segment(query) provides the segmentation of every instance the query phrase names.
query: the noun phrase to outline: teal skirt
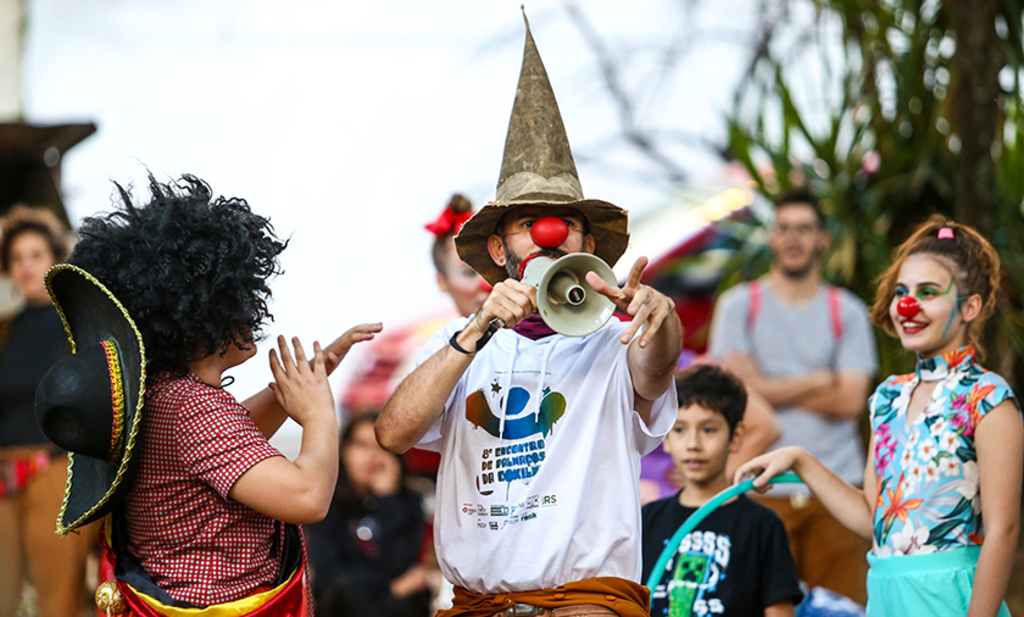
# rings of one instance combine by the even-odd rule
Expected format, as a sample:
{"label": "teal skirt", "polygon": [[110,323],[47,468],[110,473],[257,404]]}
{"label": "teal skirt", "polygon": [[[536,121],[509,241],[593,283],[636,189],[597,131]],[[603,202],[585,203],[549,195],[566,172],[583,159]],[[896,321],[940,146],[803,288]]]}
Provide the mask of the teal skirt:
{"label": "teal skirt", "polygon": [[[867,617],[926,615],[937,617],[962,617],[967,615],[979,555],[981,547],[976,546],[926,554],[893,556],[880,558],[869,552],[867,556],[870,567],[867,578]],[[1004,601],[998,617],[1011,617]]]}

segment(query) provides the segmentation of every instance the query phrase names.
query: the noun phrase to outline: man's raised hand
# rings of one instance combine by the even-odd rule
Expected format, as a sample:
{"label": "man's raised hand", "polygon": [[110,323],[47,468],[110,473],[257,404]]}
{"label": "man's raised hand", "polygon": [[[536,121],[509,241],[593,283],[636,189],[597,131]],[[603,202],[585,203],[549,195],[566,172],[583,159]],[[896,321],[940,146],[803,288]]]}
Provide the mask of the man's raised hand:
{"label": "man's raised hand", "polygon": [[660,328],[665,319],[674,313],[675,306],[672,300],[649,286],[640,283],[642,274],[648,264],[647,257],[640,257],[632,268],[625,285],[621,288],[610,285],[594,272],[589,272],[586,276],[587,281],[595,291],[607,297],[618,307],[633,317],[632,321],[619,340],[624,344],[628,344],[639,329],[646,324],[645,330],[638,343],[640,347],[646,347]]}
{"label": "man's raised hand", "polygon": [[496,284],[473,320],[473,326],[482,334],[487,330],[491,320],[499,317],[504,323],[506,328],[511,328],[531,315],[537,308],[537,292],[535,287],[512,279],[507,279]]}

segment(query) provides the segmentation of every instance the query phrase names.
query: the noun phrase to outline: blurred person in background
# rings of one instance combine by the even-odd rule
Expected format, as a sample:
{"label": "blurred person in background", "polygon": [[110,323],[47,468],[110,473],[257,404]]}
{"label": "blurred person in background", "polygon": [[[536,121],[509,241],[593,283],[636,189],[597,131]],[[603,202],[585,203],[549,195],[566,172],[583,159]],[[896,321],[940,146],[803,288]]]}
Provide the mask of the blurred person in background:
{"label": "blurred person in background", "polygon": [[[467,317],[477,312],[492,289],[486,281],[458,256],[454,242],[454,237],[473,213],[472,203],[462,194],[457,193],[452,195],[447,205],[434,222],[425,225],[425,229],[435,236],[431,251],[432,261],[435,267],[437,284],[440,290],[450,296],[460,316]],[[403,456],[411,473],[427,476],[432,480],[436,478],[440,457],[438,453],[413,448]],[[407,360],[413,360],[428,340],[424,338]],[[402,372],[400,378],[404,378],[413,367],[410,361]],[[446,322],[439,322],[437,328],[425,333],[428,338]],[[392,382],[396,385],[400,379]]]}
{"label": "blurred person in background", "polygon": [[466,197],[457,193],[452,196],[447,206],[435,221],[424,227],[436,237],[431,252],[439,289],[450,296],[455,304],[461,317],[467,317],[476,312],[486,299],[491,289],[490,285],[466,263],[459,258],[454,245],[454,235],[460,231],[462,226],[473,214],[472,206]]}
{"label": "blurred person in background", "polygon": [[[396,386],[415,367],[415,359],[430,337],[454,316],[454,312],[446,307],[441,311],[414,313],[409,315],[410,321],[404,326],[392,327],[364,350],[363,363],[341,395],[340,403],[345,417],[378,411],[384,405]],[[439,289],[451,297],[458,314],[465,317],[475,313],[489,292],[490,286],[474,271],[459,258],[454,247],[454,235],[472,214],[472,205],[463,195],[456,193],[434,221],[423,226],[435,237],[430,250]],[[416,451],[415,460],[408,460],[410,472],[431,477],[436,474],[438,460],[435,453]]]}
{"label": "blurred person in background", "polygon": [[[865,303],[850,292],[824,283],[821,272],[823,256],[832,241],[819,202],[808,192],[792,192],[775,200],[775,217],[769,229],[768,244],[773,256],[768,275],[724,292],[716,306],[709,343],[709,354],[775,407],[782,432],[776,447],[801,446],[813,453],[822,463],[845,481],[858,486],[863,482],[865,459],[858,424],[865,414],[871,379],[877,368],[875,342]],[[869,547],[860,537],[843,527],[805,487],[779,487],[772,496],[759,499],[778,513],[786,526],[799,576],[812,587],[822,586],[864,604],[867,565],[863,557]]]}
{"label": "blurred person in background", "polygon": [[[365,361],[340,398],[344,417],[353,417],[381,409],[398,384],[414,367],[416,358],[431,336],[455,316],[447,307],[440,313],[411,316],[415,319],[404,327],[390,328],[388,333],[377,338],[365,351]],[[468,317],[478,310],[491,289],[484,279],[458,257],[454,244],[454,236],[473,213],[472,204],[461,194],[455,193],[436,219],[423,227],[435,237],[430,250],[438,288],[451,298],[459,316]],[[439,457],[438,453],[414,449],[404,456],[408,472],[434,480],[437,472]]]}
{"label": "blurred person in background", "polygon": [[70,353],[62,321],[45,288],[44,275],[50,267],[65,260],[68,249],[65,231],[51,212],[15,206],[0,227],[0,270],[11,278],[25,302],[16,314],[0,320],[0,530],[0,617],[15,616],[26,578],[35,585],[39,617],[64,617],[77,614],[81,606],[86,557],[95,534],[95,524],[80,533],[61,538],[55,532],[55,522],[62,503],[66,479],[67,455],[47,439],[36,422],[34,401],[37,385],[49,368]]}
{"label": "blurred person in background", "polygon": [[374,432],[375,413],[354,417],[345,428],[341,437],[340,464],[337,486],[328,515],[322,522],[306,527],[313,570],[313,584],[318,614],[324,617],[368,616],[381,617],[425,617],[430,614],[431,589],[440,583],[440,571],[421,562],[420,556],[425,527],[423,508],[420,495],[405,484],[406,475],[400,458],[383,450],[378,444]]}

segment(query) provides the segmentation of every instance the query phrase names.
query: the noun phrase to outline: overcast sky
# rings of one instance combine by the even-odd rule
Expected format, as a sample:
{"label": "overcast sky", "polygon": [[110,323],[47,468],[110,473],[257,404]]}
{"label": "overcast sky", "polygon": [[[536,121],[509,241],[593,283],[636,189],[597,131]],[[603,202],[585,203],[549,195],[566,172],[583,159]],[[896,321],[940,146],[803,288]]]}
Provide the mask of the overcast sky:
{"label": "overcast sky", "polygon": [[[164,181],[188,171],[207,180],[218,194],[243,197],[292,242],[282,259],[286,274],[273,281],[275,321],[266,331],[326,341],[360,321],[398,323],[445,302],[435,286],[428,255],[431,238],[422,226],[437,215],[453,191],[465,192],[478,205],[492,199],[521,61],[524,29],[518,1],[408,0],[350,3],[320,0],[29,0],[23,104],[31,122],[94,121],[100,130],[68,154],[63,166],[68,209],[73,221],[110,207],[111,179],[144,186],[146,167]],[[638,88],[657,73],[657,59],[649,53],[683,24],[700,34],[683,66],[637,109],[640,122],[723,141],[722,117],[744,60],[743,17],[753,2],[723,0],[683,15],[670,0],[588,1],[582,4],[595,31],[624,56],[626,89]],[[616,110],[606,95],[592,53],[560,2],[540,0],[527,3],[534,35],[558,99],[571,144],[579,159],[583,193],[628,208],[635,217],[666,203],[672,195],[666,183],[640,178],[629,170],[646,168],[642,159],[612,139],[618,128]],[[697,186],[719,183],[721,161],[707,151],[679,146],[671,151]],[[231,389],[240,398],[265,385],[270,373],[262,354],[232,372],[238,380]]]}

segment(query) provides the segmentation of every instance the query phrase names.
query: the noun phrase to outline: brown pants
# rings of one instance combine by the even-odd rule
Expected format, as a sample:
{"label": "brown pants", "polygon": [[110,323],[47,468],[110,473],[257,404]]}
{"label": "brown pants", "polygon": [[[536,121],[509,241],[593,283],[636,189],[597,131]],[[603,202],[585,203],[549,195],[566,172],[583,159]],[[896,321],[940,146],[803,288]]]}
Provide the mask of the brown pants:
{"label": "brown pants", "polygon": [[[24,580],[28,575],[36,588],[38,613],[40,617],[72,617],[78,614],[82,603],[83,585],[87,554],[98,530],[95,523],[62,538],[56,534],[56,519],[61,506],[67,474],[67,455],[61,454],[52,459],[48,468],[32,479],[22,492],[12,498],[0,499],[0,617],[13,617],[16,613]],[[6,448],[6,452],[17,455],[21,453],[17,448]]]}
{"label": "brown pants", "polygon": [[866,579],[867,569],[866,554],[870,547],[869,543],[844,527],[827,511],[817,499],[809,498],[800,508],[788,498],[756,497],[758,501],[774,510],[782,520],[789,536],[790,545],[799,578],[807,583],[809,587],[821,586],[848,597],[863,605],[866,601]]}

